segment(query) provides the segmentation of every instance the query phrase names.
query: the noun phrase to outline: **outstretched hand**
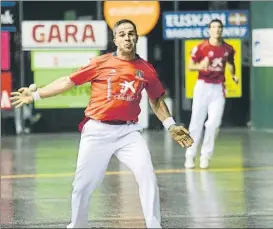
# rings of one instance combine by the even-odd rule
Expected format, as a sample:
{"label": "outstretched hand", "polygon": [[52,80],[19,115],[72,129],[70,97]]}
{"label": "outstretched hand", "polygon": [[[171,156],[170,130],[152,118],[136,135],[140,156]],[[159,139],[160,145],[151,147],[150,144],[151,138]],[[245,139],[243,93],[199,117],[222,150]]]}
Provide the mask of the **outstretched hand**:
{"label": "outstretched hand", "polygon": [[25,87],[21,87],[17,92],[11,92],[11,95],[10,100],[13,101],[12,104],[15,108],[17,108],[21,107],[26,104],[30,104],[34,101],[32,96],[31,93],[32,92],[29,88]]}
{"label": "outstretched hand", "polygon": [[193,143],[194,142],[190,135],[189,136],[189,131],[182,126],[174,125],[173,125],[168,129],[170,133],[173,138],[181,147],[186,148],[190,147]]}

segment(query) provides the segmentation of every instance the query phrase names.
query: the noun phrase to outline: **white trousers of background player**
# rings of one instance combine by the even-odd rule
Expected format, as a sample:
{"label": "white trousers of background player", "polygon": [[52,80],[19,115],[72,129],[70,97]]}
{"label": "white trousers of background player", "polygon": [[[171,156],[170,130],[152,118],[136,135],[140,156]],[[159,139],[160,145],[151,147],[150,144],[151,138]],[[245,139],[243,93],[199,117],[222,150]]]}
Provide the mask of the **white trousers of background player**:
{"label": "white trousers of background player", "polygon": [[199,145],[205,120],[208,116],[208,118],[205,124],[205,131],[203,143],[201,149],[201,157],[205,157],[210,159],[213,154],[215,142],[215,138],[218,128],[220,127],[225,105],[225,98],[223,94],[223,84],[217,84],[207,83],[202,80],[198,80],[195,86],[194,90],[191,119],[189,129],[191,135],[194,141],[194,143],[191,147],[186,150],[186,157],[195,157],[198,146]]}
{"label": "white trousers of background player", "polygon": [[157,181],[154,171],[149,150],[140,132],[142,128],[139,124],[111,125],[103,123],[93,120],[89,120],[84,126],[81,138],[75,176],[73,184],[72,201],[72,221],[66,228],[84,228],[88,227],[88,216],[89,202],[93,192],[102,182],[110,160],[113,155],[133,172],[137,183],[139,187],[139,194],[142,208],[147,228],[161,228],[160,224],[161,222],[159,192]]}

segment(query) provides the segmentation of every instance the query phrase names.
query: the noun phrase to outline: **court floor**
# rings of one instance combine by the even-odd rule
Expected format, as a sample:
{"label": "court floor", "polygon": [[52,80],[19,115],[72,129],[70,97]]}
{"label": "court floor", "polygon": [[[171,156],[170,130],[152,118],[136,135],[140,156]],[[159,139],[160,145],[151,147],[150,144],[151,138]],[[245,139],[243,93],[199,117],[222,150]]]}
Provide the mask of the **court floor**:
{"label": "court floor", "polygon": [[[162,228],[273,228],[273,133],[258,132],[245,129],[225,129],[220,132],[216,144],[215,154],[208,170],[197,169],[184,171],[184,151],[163,131],[145,131],[143,134],[150,148],[160,188],[162,220]],[[57,134],[39,134],[16,137],[12,136],[2,137],[1,150],[1,227],[53,228],[65,228],[70,219],[70,202],[72,187],[72,183],[75,167],[79,137],[78,133],[61,133]],[[135,228],[141,228],[145,227],[139,199],[137,186],[131,173],[113,157],[109,165],[104,181],[94,194],[90,203],[90,227]]]}

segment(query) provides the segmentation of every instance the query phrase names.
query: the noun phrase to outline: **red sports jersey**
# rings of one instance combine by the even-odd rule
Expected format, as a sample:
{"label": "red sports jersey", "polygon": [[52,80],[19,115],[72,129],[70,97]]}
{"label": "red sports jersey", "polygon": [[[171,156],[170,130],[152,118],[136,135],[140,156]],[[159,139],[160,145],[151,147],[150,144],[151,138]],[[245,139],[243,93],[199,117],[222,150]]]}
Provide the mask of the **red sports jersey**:
{"label": "red sports jersey", "polygon": [[197,63],[201,61],[206,57],[210,58],[209,59],[210,64],[208,70],[209,71],[199,71],[198,79],[201,79],[208,83],[223,83],[225,80],[225,67],[227,62],[232,63],[234,62],[234,57],[235,51],[232,46],[224,42],[223,43],[222,45],[216,46],[211,45],[208,40],[207,40],[192,49],[191,56],[192,60],[196,63]]}
{"label": "red sports jersey", "polygon": [[141,110],[140,109],[141,91],[145,88],[150,99],[156,99],[163,95],[165,91],[161,83],[153,66],[144,60],[140,58],[130,61],[120,60],[116,55],[116,53],[110,53],[92,59],[89,64],[70,75],[70,79],[78,86],[87,82],[91,82],[91,90],[90,101],[85,111],[85,116],[92,119],[106,121],[111,120],[130,121],[137,122]]}

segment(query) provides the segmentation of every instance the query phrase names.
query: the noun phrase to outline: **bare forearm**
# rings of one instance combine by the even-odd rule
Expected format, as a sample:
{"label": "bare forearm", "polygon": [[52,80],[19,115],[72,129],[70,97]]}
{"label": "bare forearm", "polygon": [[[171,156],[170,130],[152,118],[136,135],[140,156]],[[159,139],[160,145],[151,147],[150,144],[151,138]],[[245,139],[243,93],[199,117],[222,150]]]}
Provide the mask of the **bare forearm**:
{"label": "bare forearm", "polygon": [[189,64],[188,69],[191,71],[198,71],[202,70],[202,67],[200,63],[193,63],[193,62]]}
{"label": "bare forearm", "polygon": [[236,68],[234,63],[232,64],[229,63],[228,65],[228,69],[232,76],[235,76],[236,72]]}
{"label": "bare forearm", "polygon": [[171,117],[171,115],[167,106],[164,100],[164,97],[161,97],[161,98],[154,100],[150,100],[150,104],[153,111],[160,121],[162,122],[168,118],[169,117]]}
{"label": "bare forearm", "polygon": [[57,79],[51,83],[43,87],[38,89],[39,94],[41,98],[46,98],[54,96],[62,93],[66,91],[71,89],[74,85],[74,84],[69,78],[69,77],[64,76],[66,77],[61,77]]}

